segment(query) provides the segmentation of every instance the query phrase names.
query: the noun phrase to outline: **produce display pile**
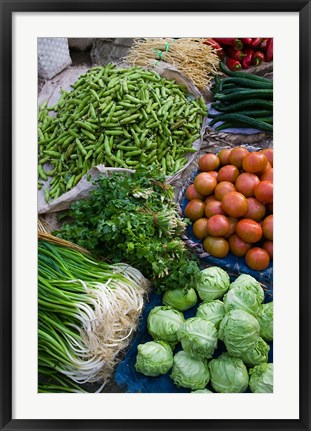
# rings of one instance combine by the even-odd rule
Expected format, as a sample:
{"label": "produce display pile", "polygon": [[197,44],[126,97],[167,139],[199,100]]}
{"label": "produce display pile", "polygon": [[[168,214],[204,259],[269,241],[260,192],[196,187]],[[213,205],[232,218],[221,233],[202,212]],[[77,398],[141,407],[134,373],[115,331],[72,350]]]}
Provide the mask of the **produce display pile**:
{"label": "produce display pile", "polygon": [[[161,78],[157,73],[139,68],[118,68],[111,64],[104,67],[94,67],[76,81],[71,92],[62,91],[62,95],[57,105],[47,108],[46,102],[40,106],[38,132],[38,159],[39,189],[43,186],[41,180],[52,178],[48,187],[44,188],[46,201],[56,198],[73,187],[91,167],[100,164],[113,167],[131,168],[135,169],[142,165],[156,164],[168,175],[175,174],[187,161],[186,154],[196,151],[192,146],[193,142],[199,138],[203,119],[207,112],[206,105],[203,98],[196,100],[174,81]],[[52,166],[50,170],[43,169],[46,162]],[[56,111],[56,116],[48,115],[51,110]]]}
{"label": "produce display pile", "polygon": [[[54,232],[39,236],[38,244],[38,352],[39,392],[101,392],[111,381],[117,364],[127,360],[128,348],[135,346],[134,361],[127,367],[137,380],[148,377],[155,382],[164,376],[177,391],[210,393],[273,392],[273,290],[260,279],[261,271],[270,270],[273,257],[273,148],[254,150],[244,144],[219,151],[203,148],[189,165],[189,155],[198,151],[197,139],[202,138],[207,116],[210,120],[209,125],[219,131],[230,128],[252,128],[269,133],[273,132],[273,81],[238,69],[272,60],[272,39],[230,39],[148,38],[136,42],[128,58],[131,67],[97,66],[80,76],[69,92],[62,90],[60,100],[52,107],[46,101],[40,106],[38,116],[38,183],[39,195],[55,222]],[[164,78],[154,71],[138,67],[174,58],[179,70],[190,78],[189,88],[195,88],[193,82],[212,96],[211,108],[207,113],[207,102],[203,97],[197,98],[174,80]],[[237,265],[224,269],[221,262],[233,255],[246,261],[243,270]],[[207,261],[190,246],[189,231],[205,256],[219,259],[216,264]],[[110,168],[93,179],[88,170],[99,165]],[[149,338],[141,343],[141,321],[146,321],[143,333]],[[84,176],[78,187],[62,199],[63,194],[75,188]],[[200,69],[203,52],[207,55]],[[184,187],[176,198],[179,186]],[[235,67],[231,60],[241,62]],[[148,300],[148,315],[144,309]],[[259,54],[265,47],[264,58]]]}
{"label": "produce display pile", "polygon": [[[190,301],[185,295],[182,299],[179,291],[175,298],[172,294],[167,302],[166,292],[163,296],[163,305],[154,307],[149,313],[147,319],[147,329],[153,340],[138,345],[135,366],[138,380],[140,374],[154,378],[167,374],[177,387],[186,388],[192,391],[234,393],[249,391],[254,392],[273,392],[273,363],[268,363],[269,344],[273,339],[273,302],[264,303],[264,292],[261,286],[253,277],[243,274],[230,284],[229,275],[219,267],[210,267],[201,271],[200,282]],[[192,308],[196,309],[193,317],[185,318],[183,312]]]}
{"label": "produce display pile", "polygon": [[217,131],[230,128],[249,127],[268,132],[273,132],[273,81],[253,74],[242,72],[233,72],[227,69],[222,62],[220,64],[221,70],[228,76],[222,77],[215,77],[214,85],[210,89],[214,93],[212,107],[217,113],[208,115],[212,120],[208,126],[214,126]]}
{"label": "produce display pile", "polygon": [[226,64],[229,69],[235,71],[243,69],[247,69],[253,66],[259,66],[265,62],[270,63],[273,59],[273,38],[206,38],[205,43],[214,47],[218,55],[221,59],[225,59]]}
{"label": "produce display pile", "polygon": [[98,261],[75,250],[43,240],[38,241],[38,363],[40,376],[47,376],[47,380],[39,383],[39,392],[83,392],[80,384],[96,382],[105,382],[114,366],[116,356],[129,343],[131,332],[135,327],[143,307],[144,299],[149,283],[138,270],[124,264],[111,265]]}
{"label": "produce display pile", "polygon": [[112,173],[110,177],[101,176],[96,182],[97,187],[91,193],[88,199],[75,202],[65,214],[70,217],[55,234],[56,235],[79,245],[98,255],[107,256],[114,262],[126,262],[143,272],[146,277],[151,280],[155,288],[159,290],[179,287],[188,288],[196,284],[199,268],[197,262],[191,255],[180,236],[184,232],[186,224],[179,215],[175,201],[173,187],[165,184],[165,175],[154,168],[150,167],[137,169],[134,174],[120,173]]}
{"label": "produce display pile", "polygon": [[251,152],[244,147],[236,147],[232,149],[223,149],[218,154],[208,153],[202,156],[198,162],[199,171],[194,180],[187,188],[185,194],[188,201],[184,209],[184,216],[192,221],[192,231],[194,236],[202,242],[203,249],[212,256],[219,258],[224,258],[228,255],[229,251],[236,256],[245,257],[246,264],[252,269],[258,271],[266,270],[273,256],[273,149],[268,149]]}

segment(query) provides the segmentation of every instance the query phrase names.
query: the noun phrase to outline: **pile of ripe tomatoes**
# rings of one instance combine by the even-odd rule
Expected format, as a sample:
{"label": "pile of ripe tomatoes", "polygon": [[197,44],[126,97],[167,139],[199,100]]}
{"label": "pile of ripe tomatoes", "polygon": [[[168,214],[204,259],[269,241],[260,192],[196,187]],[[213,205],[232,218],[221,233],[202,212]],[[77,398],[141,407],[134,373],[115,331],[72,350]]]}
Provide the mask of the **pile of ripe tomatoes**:
{"label": "pile of ripe tomatoes", "polygon": [[244,257],[247,265],[252,269],[260,271],[267,268],[273,256],[273,148],[250,152],[246,147],[237,147],[233,149],[223,149],[218,154],[208,153],[202,156],[198,162],[199,172],[186,190],[186,195],[188,202],[184,210],[184,216],[190,219],[193,223],[192,227],[194,236],[203,242],[203,249],[214,257],[223,258],[231,251],[235,256]]}

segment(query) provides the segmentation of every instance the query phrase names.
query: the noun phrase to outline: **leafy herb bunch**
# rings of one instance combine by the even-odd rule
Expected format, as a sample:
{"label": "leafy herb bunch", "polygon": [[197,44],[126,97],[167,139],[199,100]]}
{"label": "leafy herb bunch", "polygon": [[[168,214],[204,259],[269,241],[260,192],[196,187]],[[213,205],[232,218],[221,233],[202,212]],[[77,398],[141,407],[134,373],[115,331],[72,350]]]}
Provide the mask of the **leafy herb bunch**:
{"label": "leafy herb bunch", "polygon": [[75,202],[65,214],[71,218],[71,222],[65,222],[56,235],[73,242],[89,250],[95,254],[105,256],[113,262],[126,262],[140,270],[145,276],[151,280],[158,291],[180,287],[186,288],[195,287],[200,274],[200,270],[196,260],[190,253],[179,236],[184,232],[186,224],[179,215],[174,199],[174,192],[172,187],[165,183],[165,177],[155,168],[149,167],[137,169],[133,174],[117,172],[108,177],[102,175],[95,181],[96,187],[91,193],[88,199]]}

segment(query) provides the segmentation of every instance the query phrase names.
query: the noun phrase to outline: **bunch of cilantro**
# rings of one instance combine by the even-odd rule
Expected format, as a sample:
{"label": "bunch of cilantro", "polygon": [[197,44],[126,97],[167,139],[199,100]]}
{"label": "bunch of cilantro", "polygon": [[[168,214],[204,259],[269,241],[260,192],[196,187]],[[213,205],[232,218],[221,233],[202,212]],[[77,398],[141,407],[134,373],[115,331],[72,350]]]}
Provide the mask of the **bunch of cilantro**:
{"label": "bunch of cilantro", "polygon": [[186,224],[179,215],[174,199],[174,193],[173,188],[165,183],[165,178],[156,168],[141,168],[130,174],[117,172],[108,177],[101,175],[95,182],[96,187],[87,199],[75,202],[66,213],[70,221],[64,222],[61,228],[55,235],[75,243],[87,249],[93,253],[107,258],[112,262],[126,262],[141,271],[145,277],[149,278],[158,291],[162,291],[168,288],[185,288],[196,287],[200,274],[200,269],[194,256],[189,252],[180,236],[184,231]]}

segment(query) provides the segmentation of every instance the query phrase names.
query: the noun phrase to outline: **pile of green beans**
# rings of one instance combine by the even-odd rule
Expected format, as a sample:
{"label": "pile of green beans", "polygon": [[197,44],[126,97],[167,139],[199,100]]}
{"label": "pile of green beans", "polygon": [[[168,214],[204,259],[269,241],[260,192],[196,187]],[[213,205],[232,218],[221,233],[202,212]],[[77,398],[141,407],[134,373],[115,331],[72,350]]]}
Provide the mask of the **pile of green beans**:
{"label": "pile of green beans", "polygon": [[[101,164],[106,166],[135,169],[141,166],[158,165],[166,175],[174,175],[187,161],[186,154],[196,151],[191,145],[199,137],[203,118],[208,113],[203,97],[196,100],[193,96],[187,95],[186,90],[174,81],[161,78],[157,73],[136,67],[122,69],[110,64],[105,67],[101,66],[92,68],[74,83],[72,91],[68,92],[63,90],[59,101],[54,107],[47,107],[47,102],[43,103],[39,109],[38,140],[38,188],[44,187],[42,181],[52,177],[49,188],[44,188],[46,202],[56,198],[76,185],[81,178],[91,167]],[[43,166],[48,163],[53,167],[48,172]],[[56,111],[56,116],[50,115],[50,111]]]}

